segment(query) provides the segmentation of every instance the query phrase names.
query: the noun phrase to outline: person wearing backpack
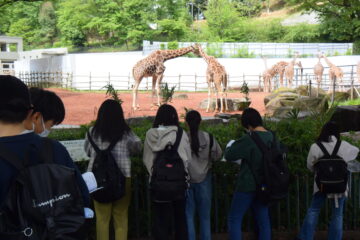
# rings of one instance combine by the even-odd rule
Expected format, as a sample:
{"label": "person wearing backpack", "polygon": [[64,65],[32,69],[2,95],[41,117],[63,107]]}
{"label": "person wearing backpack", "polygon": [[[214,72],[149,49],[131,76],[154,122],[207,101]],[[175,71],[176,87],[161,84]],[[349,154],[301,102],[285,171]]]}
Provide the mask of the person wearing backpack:
{"label": "person wearing backpack", "polygon": [[29,90],[32,102],[34,109],[32,115],[32,120],[34,123],[34,132],[42,137],[46,137],[50,134],[50,130],[54,125],[58,125],[64,120],[65,116],[65,108],[63,103],[59,96],[54,93],[54,92],[35,87],[31,87]]}
{"label": "person wearing backpack", "polygon": [[147,131],[144,146],[143,161],[150,176],[150,186],[153,212],[154,214],[152,234],[155,240],[167,240],[172,239],[170,236],[173,222],[175,230],[175,240],[188,240],[186,219],[185,212],[185,201],[188,178],[187,173],[188,163],[191,158],[191,150],[189,140],[187,135],[183,134],[183,130],[179,125],[178,115],[174,107],[167,104],[162,104],[158,110],[152,128]]}
{"label": "person wearing backpack", "polygon": [[358,155],[359,149],[345,141],[340,139],[340,133],[339,128],[335,122],[327,122],[322,128],[320,134],[315,143],[311,145],[307,160],[307,166],[309,170],[315,173],[314,190],[314,194],[297,239],[304,240],[313,240],[318,218],[320,211],[327,198],[329,199],[332,207],[332,216],[328,231],[328,240],[342,240],[343,218],[343,210],[346,199],[348,195],[349,185],[349,173],[348,168]]}
{"label": "person wearing backpack", "polygon": [[[113,220],[116,240],[126,240],[128,229],[128,209],[131,197],[131,166],[130,155],[133,155],[141,151],[141,141],[132,131],[125,120],[123,110],[120,103],[114,100],[108,99],[103,102],[99,109],[96,121],[94,127],[90,128],[85,140],[84,148],[90,159],[88,167],[88,171],[92,171],[97,179],[99,187],[104,187],[93,194],[96,219],[96,230],[97,240],[109,240],[109,229],[111,217]],[[103,182],[107,186],[102,186],[98,174],[103,178],[110,182]],[[109,193],[109,187],[111,192]]]}
{"label": "person wearing backpack", "polygon": [[34,125],[32,118],[33,109],[28,88],[22,81],[15,77],[0,75],[0,209],[0,239],[23,239],[28,236],[35,240],[40,239],[83,239],[86,234],[83,230],[85,221],[84,214],[84,207],[89,205],[89,193],[80,173],[64,146],[56,141],[41,137],[34,133]]}
{"label": "person wearing backpack", "polygon": [[212,186],[212,177],[211,172],[212,162],[220,159],[222,155],[222,151],[216,139],[210,134],[200,130],[199,129],[201,121],[201,116],[199,112],[191,109],[186,115],[185,120],[190,130],[189,135],[192,153],[192,157],[188,164],[188,167],[190,179],[190,187],[187,192],[186,209],[186,213],[188,230],[189,240],[195,240],[196,238],[194,218],[196,210],[198,212],[200,223],[200,240],[211,240],[211,208]]}
{"label": "person wearing backpack", "polygon": [[[271,228],[268,205],[264,204],[257,198],[256,193],[258,186],[257,182],[261,182],[264,177],[264,164],[262,154],[260,150],[249,134],[245,134],[239,139],[235,141],[233,140],[229,142],[225,150],[224,157],[227,161],[233,162],[241,164],[237,179],[235,192],[234,192],[228,218],[228,226],[229,236],[231,240],[242,240],[242,221],[246,212],[250,207],[252,210],[257,224],[259,240],[271,240]],[[243,111],[241,119],[241,124],[248,132],[257,134],[259,137],[265,144],[270,145],[273,140],[273,134],[265,129],[262,125],[262,119],[258,111],[252,108],[248,108]]]}

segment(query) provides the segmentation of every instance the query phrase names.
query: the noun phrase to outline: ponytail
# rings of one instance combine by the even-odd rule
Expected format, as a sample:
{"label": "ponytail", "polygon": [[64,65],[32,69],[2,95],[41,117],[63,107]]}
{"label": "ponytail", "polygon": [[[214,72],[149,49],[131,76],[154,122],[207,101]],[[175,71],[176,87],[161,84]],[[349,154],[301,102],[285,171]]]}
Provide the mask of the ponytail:
{"label": "ponytail", "polygon": [[199,147],[200,145],[198,135],[199,127],[201,120],[201,116],[199,112],[194,110],[190,110],[186,115],[186,117],[185,119],[190,129],[190,135],[191,149],[193,153],[197,156],[199,156]]}

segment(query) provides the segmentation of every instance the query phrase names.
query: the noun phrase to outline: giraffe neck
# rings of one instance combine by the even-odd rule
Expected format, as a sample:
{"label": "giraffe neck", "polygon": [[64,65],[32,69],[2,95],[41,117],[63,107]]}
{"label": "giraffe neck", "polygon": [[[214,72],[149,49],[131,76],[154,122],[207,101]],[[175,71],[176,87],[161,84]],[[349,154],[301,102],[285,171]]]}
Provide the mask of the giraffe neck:
{"label": "giraffe neck", "polygon": [[201,57],[203,57],[206,63],[209,64],[210,60],[210,58],[204,51],[202,47],[199,47],[199,53]]}
{"label": "giraffe neck", "polygon": [[171,59],[181,56],[182,56],[192,51],[194,49],[191,46],[189,47],[187,47],[174,50],[165,50],[162,52],[165,61]]}
{"label": "giraffe neck", "polygon": [[333,67],[335,65],[331,63],[329,59],[325,56],[323,56],[325,61],[329,67]]}

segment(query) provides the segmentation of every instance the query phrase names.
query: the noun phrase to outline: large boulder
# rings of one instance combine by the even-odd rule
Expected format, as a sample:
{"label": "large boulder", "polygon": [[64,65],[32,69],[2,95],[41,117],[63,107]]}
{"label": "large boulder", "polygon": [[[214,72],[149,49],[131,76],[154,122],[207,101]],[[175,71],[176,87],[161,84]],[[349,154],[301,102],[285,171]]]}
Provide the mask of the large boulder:
{"label": "large boulder", "polygon": [[286,91],[282,92],[273,93],[269,95],[264,98],[264,104],[266,105],[272,100],[276,98],[278,98],[290,100],[292,101],[299,97],[299,95],[297,93],[293,92],[284,92]]}
{"label": "large boulder", "polygon": [[302,96],[294,101],[293,108],[297,109],[301,111],[316,112],[320,112],[324,111],[328,109],[328,99],[323,97],[312,97]]}
{"label": "large boulder", "polygon": [[299,95],[289,92],[282,92],[284,93],[279,93],[273,98],[265,105],[267,113],[267,114],[272,115],[276,109],[283,107],[292,107],[295,101],[295,100],[299,98]]}
{"label": "large boulder", "polygon": [[[234,111],[234,100],[230,98],[227,99],[228,109],[230,111]],[[199,107],[201,109],[206,109],[208,104],[208,99],[206,98],[200,102]],[[216,104],[216,100],[215,98],[211,98],[210,103],[210,107],[209,111],[214,111],[215,109]],[[219,97],[218,102],[218,106],[220,111],[221,106],[221,102]],[[225,100],[224,102],[224,112],[225,110]]]}
{"label": "large boulder", "polygon": [[[334,101],[339,102],[345,101],[349,100],[350,96],[350,93],[346,92],[335,92],[334,99]],[[327,97],[328,96],[331,100],[332,98],[332,94],[334,93],[328,93]]]}
{"label": "large boulder", "polygon": [[309,96],[310,94],[310,97],[323,97],[327,95],[326,91],[320,88],[319,90],[315,85],[312,85],[311,91],[309,91],[309,86],[305,85],[301,85],[303,86],[300,86],[295,89],[298,94],[302,96]]}

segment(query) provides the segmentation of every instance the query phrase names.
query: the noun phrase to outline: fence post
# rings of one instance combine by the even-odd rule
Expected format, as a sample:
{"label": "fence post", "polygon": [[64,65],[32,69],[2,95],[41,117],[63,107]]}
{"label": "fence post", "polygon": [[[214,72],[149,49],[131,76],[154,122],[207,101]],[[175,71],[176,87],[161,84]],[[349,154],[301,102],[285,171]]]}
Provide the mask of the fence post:
{"label": "fence post", "polygon": [[91,83],[92,79],[91,72],[89,72],[89,89],[91,92]]}
{"label": "fence post", "polygon": [[335,93],[336,85],[335,87],[336,81],[336,76],[335,76],[332,82],[332,89],[333,87],[332,91],[333,89],[332,94],[331,102],[333,105],[334,101]]}
{"label": "fence post", "polygon": [[350,76],[351,82],[351,89],[350,87],[351,95],[351,100],[353,100],[353,89],[354,85],[353,87],[354,78],[353,73],[354,69],[354,65],[352,65],[351,68],[351,78]]}
{"label": "fence post", "polygon": [[297,88],[298,84],[298,70],[296,67],[295,72],[296,70],[295,79],[296,79],[295,84]]}
{"label": "fence post", "polygon": [[195,71],[195,92],[197,92],[197,75]]}
{"label": "fence post", "polygon": [[180,92],[181,86],[181,74],[179,74],[178,81],[178,89]]}
{"label": "fence post", "polygon": [[129,71],[128,78],[128,90],[132,89],[134,87],[132,86],[131,85],[131,74]]}
{"label": "fence post", "polygon": [[109,71],[108,74],[108,84],[111,84],[111,76]]}
{"label": "fence post", "polygon": [[309,83],[309,97],[311,97],[312,86],[312,82],[310,78]]}

